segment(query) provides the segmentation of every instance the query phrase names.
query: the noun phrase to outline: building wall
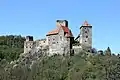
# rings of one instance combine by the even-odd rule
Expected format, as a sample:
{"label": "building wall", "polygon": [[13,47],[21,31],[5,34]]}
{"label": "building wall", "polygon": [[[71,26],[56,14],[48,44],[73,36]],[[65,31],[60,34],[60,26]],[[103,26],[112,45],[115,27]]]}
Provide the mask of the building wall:
{"label": "building wall", "polygon": [[[55,53],[57,53],[61,54],[66,53],[64,54],[70,53],[70,52],[72,48],[72,43],[73,39],[72,37],[70,38],[64,37],[66,36],[62,28],[61,27],[58,34],[46,36],[46,39],[34,41],[32,41],[32,38],[30,41],[28,37],[27,39],[24,43],[24,53],[27,53],[35,47],[39,47],[44,48],[46,46],[47,46],[50,48],[48,49],[51,56],[52,55]],[[92,27],[87,27],[83,26],[85,27],[81,27],[80,36],[80,43],[81,47],[78,48],[86,49],[90,51],[92,47]]]}
{"label": "building wall", "polygon": [[53,35],[51,35],[47,36],[47,41],[46,39],[48,46],[49,44],[49,50],[50,54],[59,53],[60,53],[61,48],[60,50],[61,44],[61,43],[63,40],[63,36],[64,34],[62,30],[60,28],[60,33]]}
{"label": "building wall", "polygon": [[49,44],[49,51],[51,55],[55,53],[61,54],[65,53],[65,54],[69,52],[70,52],[70,38],[66,38],[64,32],[62,28],[60,28],[59,33],[54,35],[51,35],[47,36],[47,41],[46,39],[48,46]]}
{"label": "building wall", "polygon": [[25,41],[24,44],[24,53],[28,53],[31,49],[32,51],[34,41]]}
{"label": "building wall", "polygon": [[39,40],[33,41],[26,40],[24,43],[24,53],[27,53],[31,50],[36,47],[41,48],[46,46],[46,40],[44,38],[43,40]]}
{"label": "building wall", "polygon": [[86,50],[90,51],[92,47],[92,27],[91,27],[85,26],[87,27],[82,27],[80,33],[80,44],[83,50],[84,49],[88,49]]}

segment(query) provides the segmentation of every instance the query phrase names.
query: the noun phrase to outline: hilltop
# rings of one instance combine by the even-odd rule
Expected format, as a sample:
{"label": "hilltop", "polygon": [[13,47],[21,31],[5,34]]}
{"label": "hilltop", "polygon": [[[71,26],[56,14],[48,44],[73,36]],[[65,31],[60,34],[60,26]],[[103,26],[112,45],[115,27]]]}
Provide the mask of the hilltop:
{"label": "hilltop", "polygon": [[[63,55],[57,54],[50,56],[42,55],[46,53],[45,52],[40,50],[40,51],[33,53],[32,52],[27,54],[25,54],[23,53],[24,45],[25,38],[21,36],[7,35],[9,36],[0,36],[0,52],[1,50],[0,57],[1,58],[0,65],[0,80],[42,80],[119,80],[120,76],[119,77],[120,67],[120,62],[119,55],[110,54],[112,53],[109,47],[108,47],[106,51],[92,51],[96,53],[94,53],[83,51],[78,51],[77,54],[71,55]],[[78,41],[77,43],[75,40],[74,45],[78,45]],[[38,56],[39,54],[39,58]]]}

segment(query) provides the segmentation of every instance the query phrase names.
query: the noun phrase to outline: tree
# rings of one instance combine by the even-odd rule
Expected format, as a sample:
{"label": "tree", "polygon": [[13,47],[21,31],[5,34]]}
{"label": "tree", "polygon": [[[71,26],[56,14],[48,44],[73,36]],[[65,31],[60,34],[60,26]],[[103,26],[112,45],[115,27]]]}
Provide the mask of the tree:
{"label": "tree", "polygon": [[105,53],[105,55],[110,56],[111,56],[111,49],[108,47]]}

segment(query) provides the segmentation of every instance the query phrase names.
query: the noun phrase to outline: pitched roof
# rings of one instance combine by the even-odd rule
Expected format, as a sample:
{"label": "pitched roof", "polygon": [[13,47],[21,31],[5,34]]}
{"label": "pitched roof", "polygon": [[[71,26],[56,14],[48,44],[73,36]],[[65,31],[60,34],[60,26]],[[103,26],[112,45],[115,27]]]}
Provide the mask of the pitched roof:
{"label": "pitched roof", "polygon": [[63,29],[66,34],[66,37],[73,37],[73,35],[71,31],[68,27],[62,26]]}
{"label": "pitched roof", "polygon": [[58,28],[47,33],[49,34],[46,35],[53,35],[58,34],[61,27],[62,27],[63,31],[68,35],[65,37],[73,37],[73,35],[71,31],[70,29],[69,31],[69,28],[65,26],[62,26]]}
{"label": "pitched roof", "polygon": [[48,32],[47,36],[48,35],[58,34],[59,33],[59,29],[58,28],[49,32]]}
{"label": "pitched roof", "polygon": [[85,20],[83,24],[80,28],[81,29],[83,27],[91,27],[89,28],[93,27]]}
{"label": "pitched roof", "polygon": [[85,20],[82,26],[92,26]]}

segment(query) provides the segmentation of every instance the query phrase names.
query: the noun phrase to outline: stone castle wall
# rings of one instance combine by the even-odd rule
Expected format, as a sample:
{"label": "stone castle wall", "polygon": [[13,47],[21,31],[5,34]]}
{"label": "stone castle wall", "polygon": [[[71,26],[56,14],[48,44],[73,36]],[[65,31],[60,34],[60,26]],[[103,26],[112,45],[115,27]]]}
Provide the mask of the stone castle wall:
{"label": "stone castle wall", "polygon": [[[72,49],[73,49],[75,53],[79,52],[81,50],[87,49],[89,52],[92,48],[92,26],[81,26],[80,31],[80,36],[79,40],[80,46],[72,46],[74,38],[66,37],[65,32],[64,33],[63,29],[60,29],[58,34],[46,36],[46,39],[38,40],[34,41],[32,36],[28,36],[26,37],[26,41],[24,43],[24,53],[27,53],[31,51],[36,48],[43,50],[44,49],[48,50],[49,55],[53,55],[54,53],[57,54],[55,53],[60,54],[65,54],[70,53]],[[69,23],[65,24],[68,25],[68,24]],[[63,25],[65,25],[64,23]],[[47,49],[46,47],[47,45]],[[57,24],[58,26],[58,23]]]}

